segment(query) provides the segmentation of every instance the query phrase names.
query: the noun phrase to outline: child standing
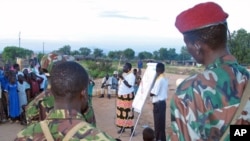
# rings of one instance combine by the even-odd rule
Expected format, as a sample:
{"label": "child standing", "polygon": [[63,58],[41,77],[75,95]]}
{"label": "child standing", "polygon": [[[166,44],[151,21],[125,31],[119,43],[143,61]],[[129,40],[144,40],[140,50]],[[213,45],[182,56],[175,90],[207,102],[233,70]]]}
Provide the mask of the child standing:
{"label": "child standing", "polygon": [[17,90],[17,84],[16,77],[15,73],[11,72],[9,78],[9,82],[6,86],[5,88],[5,92],[7,99],[8,106],[9,112],[9,116],[11,120],[12,124],[15,121],[19,121],[20,112],[19,105],[19,100]]}
{"label": "child standing", "polygon": [[20,118],[21,124],[25,124],[25,117],[24,108],[26,104],[27,106],[27,97],[26,90],[30,88],[30,86],[25,80],[23,75],[19,74],[18,77],[17,87],[18,91],[19,101],[19,107],[21,115]]}
{"label": "child standing", "polygon": [[90,105],[92,105],[92,101],[93,87],[95,86],[95,82],[91,79],[89,79],[88,91],[89,101]]}

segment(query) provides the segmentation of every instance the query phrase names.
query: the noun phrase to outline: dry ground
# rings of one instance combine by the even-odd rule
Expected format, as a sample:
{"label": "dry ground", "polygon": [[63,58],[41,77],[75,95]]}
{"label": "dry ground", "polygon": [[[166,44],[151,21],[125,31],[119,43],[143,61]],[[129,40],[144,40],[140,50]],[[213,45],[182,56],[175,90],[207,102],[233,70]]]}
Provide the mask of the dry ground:
{"label": "dry ground", "polygon": [[[128,130],[120,136],[117,133],[117,128],[115,125],[115,104],[116,100],[114,95],[109,100],[106,95],[104,98],[98,98],[99,91],[96,89],[100,88],[100,79],[96,80],[95,79],[96,85],[94,88],[93,106],[97,122],[97,126],[103,131],[107,133],[115,138],[119,138],[123,141],[129,141],[130,139],[130,131]],[[154,128],[153,119],[152,108],[152,104],[149,98],[145,101],[145,102],[144,106],[142,110],[141,115],[138,121],[138,123],[135,130],[135,136],[131,138],[134,141],[141,141],[142,139],[142,132],[145,126],[148,126]],[[188,76],[186,75],[182,75],[172,74],[166,73],[166,78],[168,78],[169,82],[169,89],[167,102],[166,123],[166,131],[167,133],[171,131],[170,124],[170,120],[169,101],[174,93],[174,92],[176,88],[175,83],[178,78],[185,78]],[[10,141],[14,139],[16,135],[17,132],[21,130],[24,126],[21,125],[17,123],[7,123],[3,124],[0,124],[0,140],[3,141]],[[135,122],[138,118],[139,113],[135,113]]]}

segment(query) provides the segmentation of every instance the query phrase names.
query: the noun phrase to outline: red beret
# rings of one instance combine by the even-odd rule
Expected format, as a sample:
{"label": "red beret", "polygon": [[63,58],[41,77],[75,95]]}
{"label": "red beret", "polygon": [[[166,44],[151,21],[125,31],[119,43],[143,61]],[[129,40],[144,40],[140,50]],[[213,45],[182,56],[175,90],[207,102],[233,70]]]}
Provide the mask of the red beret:
{"label": "red beret", "polygon": [[222,8],[217,4],[213,2],[207,2],[205,3],[201,3],[191,8],[184,11],[177,16],[176,20],[175,25],[180,32],[183,33],[194,30],[199,29],[220,23],[225,22],[228,16],[228,14],[224,12]]}

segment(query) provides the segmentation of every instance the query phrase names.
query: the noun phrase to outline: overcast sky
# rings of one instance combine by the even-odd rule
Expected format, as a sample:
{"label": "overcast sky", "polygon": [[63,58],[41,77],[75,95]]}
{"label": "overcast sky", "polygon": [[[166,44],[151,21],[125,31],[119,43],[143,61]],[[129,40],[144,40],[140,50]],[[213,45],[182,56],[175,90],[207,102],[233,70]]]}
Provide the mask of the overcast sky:
{"label": "overcast sky", "polygon": [[[42,50],[43,46],[46,51],[50,51],[55,50],[65,45],[70,45],[72,50],[77,50],[81,47],[100,48],[105,50],[111,48],[110,50],[122,50],[126,48],[131,48],[138,52],[145,50],[151,51],[157,50],[161,47],[171,48],[176,47],[178,51],[181,46],[184,46],[182,36],[174,26],[175,18],[180,12],[189,8],[200,2],[207,2],[203,0],[116,0],[0,0],[0,52],[5,46],[12,45],[19,46],[19,34],[21,38],[21,47],[36,50]],[[228,23],[230,31],[239,30],[241,27],[250,32],[250,22],[249,18],[250,8],[250,1],[246,0],[213,0],[222,6],[225,11],[229,14]]]}

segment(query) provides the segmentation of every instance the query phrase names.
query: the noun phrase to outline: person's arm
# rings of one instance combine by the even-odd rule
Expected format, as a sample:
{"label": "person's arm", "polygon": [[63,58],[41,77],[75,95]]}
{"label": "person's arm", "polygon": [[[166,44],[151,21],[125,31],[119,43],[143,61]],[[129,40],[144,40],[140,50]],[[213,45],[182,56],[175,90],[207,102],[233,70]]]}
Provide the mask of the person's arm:
{"label": "person's arm", "polygon": [[156,96],[154,95],[156,94],[150,93],[151,98],[152,96]]}
{"label": "person's arm", "polygon": [[150,92],[150,96],[155,96],[159,94],[162,83],[161,79],[158,79],[154,82],[153,87]]}
{"label": "person's arm", "polygon": [[8,91],[4,91],[4,95],[6,99],[6,104],[8,105],[9,104]]}
{"label": "person's arm", "polygon": [[45,79],[39,75],[36,75],[36,78],[38,79],[36,79],[40,85],[43,81]]}
{"label": "person's arm", "polygon": [[4,92],[4,95],[6,99],[6,104],[8,105],[9,104],[8,91],[8,84],[6,84],[3,92]]}
{"label": "person's arm", "polygon": [[133,86],[131,85],[130,85],[128,81],[122,76],[122,74],[117,75],[119,76],[119,80],[120,78],[126,86],[130,88]]}

